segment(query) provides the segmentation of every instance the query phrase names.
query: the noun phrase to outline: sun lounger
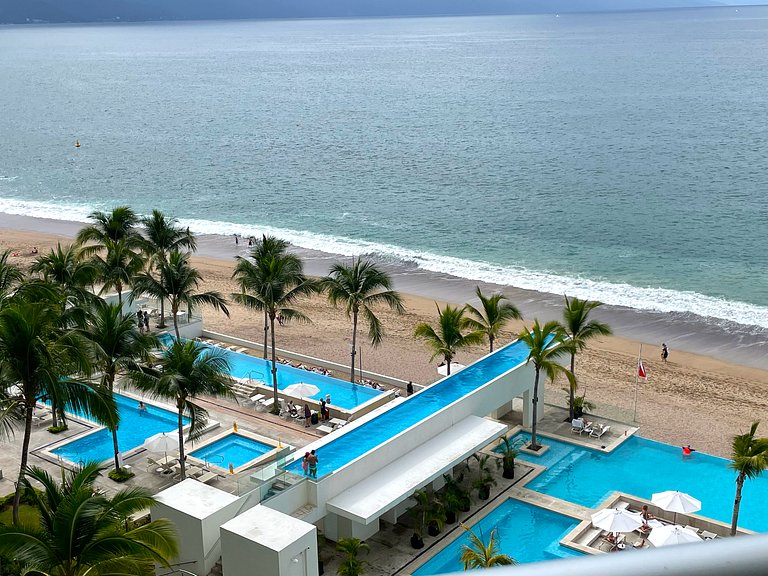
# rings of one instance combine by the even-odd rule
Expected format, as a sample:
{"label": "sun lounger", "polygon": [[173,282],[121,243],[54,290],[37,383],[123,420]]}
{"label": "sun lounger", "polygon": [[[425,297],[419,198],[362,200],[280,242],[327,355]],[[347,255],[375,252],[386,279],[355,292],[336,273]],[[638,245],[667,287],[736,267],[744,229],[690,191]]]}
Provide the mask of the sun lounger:
{"label": "sun lounger", "polygon": [[571,432],[573,433],[577,433],[580,435],[584,432],[585,428],[585,425],[583,421],[579,419],[573,419],[572,422]]}
{"label": "sun lounger", "polygon": [[274,399],[275,398],[271,397],[260,401],[258,402],[266,409],[271,409],[274,404]]}
{"label": "sun lounger", "polygon": [[261,402],[261,401],[265,399],[266,395],[260,393],[254,395],[250,397],[250,400],[255,403]]}
{"label": "sun lounger", "polygon": [[596,438],[600,438],[610,430],[611,426],[609,425],[603,426],[601,425],[592,429],[589,433],[590,437]]}
{"label": "sun lounger", "polygon": [[194,479],[202,483],[207,484],[219,478],[219,475],[213,472],[208,471],[195,478]]}
{"label": "sun lounger", "polygon": [[325,434],[331,433],[333,430],[333,428],[329,426],[325,425],[318,425],[315,429]]}
{"label": "sun lounger", "polygon": [[717,538],[718,536],[717,534],[707,531],[702,530],[700,536],[705,540],[711,540]]}

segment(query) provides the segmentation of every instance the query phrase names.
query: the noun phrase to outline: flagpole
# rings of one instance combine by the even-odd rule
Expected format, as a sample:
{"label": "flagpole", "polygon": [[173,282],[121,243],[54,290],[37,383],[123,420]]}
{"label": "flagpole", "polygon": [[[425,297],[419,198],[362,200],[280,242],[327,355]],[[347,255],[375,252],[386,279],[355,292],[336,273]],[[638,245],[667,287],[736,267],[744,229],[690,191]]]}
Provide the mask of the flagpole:
{"label": "flagpole", "polygon": [[642,343],[640,343],[638,359],[637,365],[635,369],[635,390],[634,401],[633,422],[637,422],[636,415],[637,417],[637,407],[638,391],[639,375],[639,371],[641,363],[642,351]]}

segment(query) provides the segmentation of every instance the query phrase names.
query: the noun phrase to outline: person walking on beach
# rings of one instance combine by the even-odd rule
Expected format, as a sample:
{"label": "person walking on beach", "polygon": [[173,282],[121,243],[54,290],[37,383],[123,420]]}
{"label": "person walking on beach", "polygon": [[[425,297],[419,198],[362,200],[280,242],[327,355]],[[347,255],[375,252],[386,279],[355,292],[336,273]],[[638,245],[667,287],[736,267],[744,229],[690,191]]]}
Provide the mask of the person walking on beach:
{"label": "person walking on beach", "polygon": [[234,234],[235,246],[239,245],[239,239],[237,234]]}
{"label": "person walking on beach", "polygon": [[143,314],[145,332],[149,333],[150,329],[150,320],[149,313],[145,310]]}
{"label": "person walking on beach", "polygon": [[667,348],[666,342],[662,344],[661,354],[661,358],[663,363],[666,363],[669,353],[668,346]]}
{"label": "person walking on beach", "polygon": [[315,455],[315,450],[312,450],[310,454],[307,459],[308,460],[309,474],[311,478],[317,478],[317,470],[318,458],[316,454]]}
{"label": "person walking on beach", "polygon": [[139,311],[137,314],[138,326],[139,331],[142,335],[144,332],[144,319],[142,313]]}

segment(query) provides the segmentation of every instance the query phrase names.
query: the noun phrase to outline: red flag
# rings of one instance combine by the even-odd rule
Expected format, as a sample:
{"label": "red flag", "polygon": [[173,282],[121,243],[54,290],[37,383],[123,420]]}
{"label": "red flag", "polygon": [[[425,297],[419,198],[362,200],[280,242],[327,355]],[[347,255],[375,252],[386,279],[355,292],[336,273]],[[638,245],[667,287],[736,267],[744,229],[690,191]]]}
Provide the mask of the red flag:
{"label": "red flag", "polygon": [[642,361],[638,361],[638,375],[640,378],[647,379],[647,374],[646,370]]}

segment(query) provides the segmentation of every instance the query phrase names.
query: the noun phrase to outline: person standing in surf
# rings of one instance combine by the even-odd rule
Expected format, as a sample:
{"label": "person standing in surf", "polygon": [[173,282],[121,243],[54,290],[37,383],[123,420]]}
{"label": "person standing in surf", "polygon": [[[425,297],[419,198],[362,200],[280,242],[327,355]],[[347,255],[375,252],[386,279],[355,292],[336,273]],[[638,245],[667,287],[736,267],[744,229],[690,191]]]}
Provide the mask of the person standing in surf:
{"label": "person standing in surf", "polygon": [[667,346],[665,342],[662,345],[661,354],[661,358],[663,363],[667,363],[668,355],[669,355],[669,351]]}

